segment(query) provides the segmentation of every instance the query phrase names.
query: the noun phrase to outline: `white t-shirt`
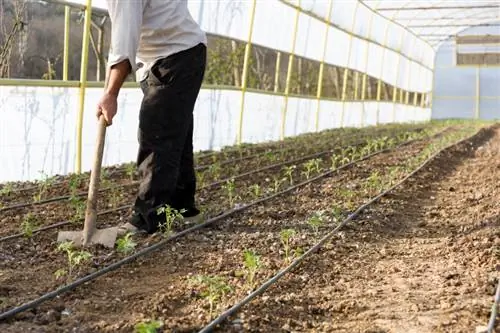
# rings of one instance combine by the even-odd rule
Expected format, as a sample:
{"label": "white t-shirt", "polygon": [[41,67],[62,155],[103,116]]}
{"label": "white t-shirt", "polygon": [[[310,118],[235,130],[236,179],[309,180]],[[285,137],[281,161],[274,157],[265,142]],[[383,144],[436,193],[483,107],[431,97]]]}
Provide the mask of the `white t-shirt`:
{"label": "white t-shirt", "polygon": [[107,0],[109,14],[112,26],[111,41],[111,47],[108,59],[108,67],[128,59],[133,71],[137,71],[137,81],[143,80],[145,73],[157,60],[190,48],[202,43],[207,44],[206,35],[192,17],[187,6],[187,0]]}

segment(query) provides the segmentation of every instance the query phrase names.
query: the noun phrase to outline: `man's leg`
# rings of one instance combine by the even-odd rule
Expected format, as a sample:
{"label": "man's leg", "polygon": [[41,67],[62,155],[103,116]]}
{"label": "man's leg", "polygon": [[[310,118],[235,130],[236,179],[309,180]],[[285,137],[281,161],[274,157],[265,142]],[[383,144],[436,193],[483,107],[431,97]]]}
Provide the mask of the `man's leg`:
{"label": "man's leg", "polygon": [[200,89],[205,67],[206,55],[206,48],[202,45],[159,61],[151,70],[147,78],[142,85],[144,92],[144,98],[141,106],[139,124],[139,142],[138,167],[141,182],[134,209],[136,213],[131,222],[134,225],[151,233],[156,231],[163,218],[155,211],[164,204],[174,205],[179,176],[182,172],[181,183],[193,193],[193,205],[195,183],[189,181],[194,174],[193,166],[189,167],[189,148],[186,144],[191,143],[191,160],[192,158],[192,133],[193,111],[195,102]]}
{"label": "man's leg", "polygon": [[191,118],[190,124],[186,138],[183,151],[182,152],[176,191],[172,205],[172,206],[178,210],[185,209],[186,211],[183,215],[190,217],[198,214],[199,212],[196,208],[195,202],[196,178],[194,167],[193,146],[192,140],[193,138],[193,118]]}

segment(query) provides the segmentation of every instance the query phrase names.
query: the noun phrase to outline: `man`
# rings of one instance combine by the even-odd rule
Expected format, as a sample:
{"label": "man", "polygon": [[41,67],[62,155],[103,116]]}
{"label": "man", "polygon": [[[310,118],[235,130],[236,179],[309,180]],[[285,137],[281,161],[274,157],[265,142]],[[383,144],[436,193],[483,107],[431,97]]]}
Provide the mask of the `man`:
{"label": "man", "polygon": [[137,163],[140,179],[139,191],[134,205],[134,212],[131,220],[120,228],[120,233],[143,231],[149,233],[156,232],[160,223],[165,222],[165,216],[157,213],[158,208],[166,205],[183,212],[184,219],[195,219],[201,216],[194,199],[196,184],[193,157],[193,111],[203,78],[206,64],[206,36],[190,15],[187,5],[187,0],[107,0],[112,27],[111,42],[105,91],[97,106],[97,117],[103,116],[109,127],[117,111],[117,96],[126,78],[132,71],[136,71],[144,95],[140,109],[138,134],[139,146]]}

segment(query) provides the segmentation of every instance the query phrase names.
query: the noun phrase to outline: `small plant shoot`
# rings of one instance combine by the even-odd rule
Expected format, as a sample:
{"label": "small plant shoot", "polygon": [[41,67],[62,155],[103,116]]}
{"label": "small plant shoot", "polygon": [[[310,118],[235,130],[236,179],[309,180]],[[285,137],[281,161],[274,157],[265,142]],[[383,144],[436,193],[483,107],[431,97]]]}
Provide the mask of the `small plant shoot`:
{"label": "small plant shoot", "polygon": [[179,211],[175,209],[168,205],[166,205],[157,209],[157,215],[165,214],[165,218],[164,222],[160,223],[159,228],[162,233],[167,237],[172,233],[174,223],[177,221],[182,221],[184,218],[182,214],[186,211],[183,209]]}
{"label": "small plant shoot", "polygon": [[36,218],[31,212],[27,214],[26,214],[23,219],[21,225],[21,229],[22,233],[26,238],[30,238],[33,236],[33,232],[36,227]]}
{"label": "small plant shoot", "polygon": [[163,322],[159,321],[150,321],[146,322],[141,322],[135,325],[134,328],[134,333],[157,333],[159,329],[163,327]]}
{"label": "small plant shoot", "polygon": [[217,304],[225,295],[233,290],[225,281],[222,277],[216,276],[211,276],[199,275],[191,279],[191,283],[197,287],[201,288],[200,295],[203,298],[207,300],[209,307],[209,316],[211,319],[213,315],[213,311]]}
{"label": "small plant shoot", "polygon": [[296,231],[293,229],[285,229],[280,232],[280,236],[281,242],[284,248],[285,259],[285,263],[289,263],[291,259],[290,256],[290,243],[292,239],[296,234]]}
{"label": "small plant shoot", "polygon": [[75,269],[79,266],[92,258],[92,254],[86,251],[76,251],[73,247],[73,242],[69,241],[59,243],[57,250],[66,254],[67,258],[67,269],[59,269],[54,273],[57,279],[63,276],[68,276],[68,279],[72,277]]}
{"label": "small plant shoot", "polygon": [[137,244],[132,240],[132,233],[127,233],[126,235],[121,238],[117,239],[116,243],[117,245],[117,251],[121,253],[126,254],[133,252]]}
{"label": "small plant shoot", "polygon": [[249,250],[245,250],[243,254],[244,256],[244,265],[246,269],[246,272],[247,282],[250,288],[253,288],[254,284],[254,278],[261,266],[261,262],[259,254],[258,256],[254,251]]}

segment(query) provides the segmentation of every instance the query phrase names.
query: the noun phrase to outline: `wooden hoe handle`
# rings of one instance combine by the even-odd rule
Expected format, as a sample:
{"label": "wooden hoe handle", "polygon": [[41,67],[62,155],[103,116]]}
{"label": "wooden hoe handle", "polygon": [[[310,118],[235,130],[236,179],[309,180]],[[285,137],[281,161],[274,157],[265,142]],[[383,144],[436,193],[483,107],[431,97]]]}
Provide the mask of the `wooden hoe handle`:
{"label": "wooden hoe handle", "polygon": [[99,120],[98,131],[97,136],[94,157],[93,166],[91,170],[90,182],[89,187],[86,211],[85,220],[83,231],[83,245],[88,244],[96,228],[97,208],[97,196],[100,180],[101,169],[107,124],[102,114]]}

